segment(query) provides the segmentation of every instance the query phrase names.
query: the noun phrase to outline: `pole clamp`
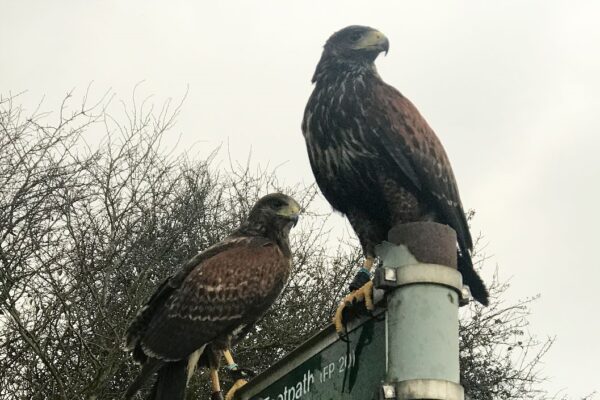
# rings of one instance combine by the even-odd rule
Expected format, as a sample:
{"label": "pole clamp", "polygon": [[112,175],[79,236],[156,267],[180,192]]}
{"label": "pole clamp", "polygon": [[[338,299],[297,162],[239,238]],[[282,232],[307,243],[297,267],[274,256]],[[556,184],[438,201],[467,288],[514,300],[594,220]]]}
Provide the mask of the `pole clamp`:
{"label": "pole clamp", "polygon": [[380,400],[421,400],[425,399],[434,400],[464,400],[464,388],[459,384],[445,380],[429,379],[415,379],[392,383],[384,383],[381,387],[380,396]]}
{"label": "pole clamp", "polygon": [[424,264],[414,264],[397,267],[380,267],[375,270],[373,282],[375,288],[382,289],[386,291],[410,284],[426,283],[442,285],[455,290],[459,295],[461,305],[468,304],[470,297],[470,292],[467,286],[462,284],[462,275],[456,269],[441,265],[435,264]]}

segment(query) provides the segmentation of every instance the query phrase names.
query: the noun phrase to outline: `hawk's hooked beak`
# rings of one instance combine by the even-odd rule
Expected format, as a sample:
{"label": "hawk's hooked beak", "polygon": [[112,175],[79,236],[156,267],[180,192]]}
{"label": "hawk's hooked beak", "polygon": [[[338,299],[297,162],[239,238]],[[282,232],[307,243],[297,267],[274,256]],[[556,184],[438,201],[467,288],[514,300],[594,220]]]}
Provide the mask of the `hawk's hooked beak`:
{"label": "hawk's hooked beak", "polygon": [[293,223],[294,228],[297,224],[299,220],[299,215],[296,214],[296,215],[291,216],[290,218],[293,222]]}
{"label": "hawk's hooked beak", "polygon": [[289,204],[284,209],[279,212],[279,215],[283,216],[291,220],[292,221],[294,226],[298,223],[300,213],[302,212],[302,208],[301,207],[297,202],[294,201]]}
{"label": "hawk's hooked beak", "polygon": [[380,32],[376,30],[371,30],[365,34],[361,40],[356,43],[355,49],[376,50],[383,52],[387,55],[389,48],[389,41],[385,35]]}

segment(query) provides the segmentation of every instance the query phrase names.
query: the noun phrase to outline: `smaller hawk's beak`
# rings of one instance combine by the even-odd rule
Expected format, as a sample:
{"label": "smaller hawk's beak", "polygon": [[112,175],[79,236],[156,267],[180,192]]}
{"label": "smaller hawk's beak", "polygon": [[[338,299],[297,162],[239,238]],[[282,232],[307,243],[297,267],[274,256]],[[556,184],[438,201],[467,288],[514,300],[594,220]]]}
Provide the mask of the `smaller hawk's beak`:
{"label": "smaller hawk's beak", "polygon": [[361,40],[357,43],[355,49],[378,50],[387,54],[389,50],[389,41],[386,36],[382,33],[376,30],[371,30],[365,34]]}
{"label": "smaller hawk's beak", "polygon": [[293,223],[294,228],[297,224],[299,220],[299,215],[297,214],[290,216],[290,218],[293,222]]}
{"label": "smaller hawk's beak", "polygon": [[288,206],[283,209],[279,214],[291,220],[294,224],[294,227],[298,222],[300,213],[302,212],[302,208],[301,207],[297,202],[293,201],[288,204]]}
{"label": "smaller hawk's beak", "polygon": [[301,207],[298,203],[294,202],[290,205],[289,210],[290,208],[290,214],[289,218],[293,221],[294,226],[296,226],[299,220],[299,216],[302,211]]}

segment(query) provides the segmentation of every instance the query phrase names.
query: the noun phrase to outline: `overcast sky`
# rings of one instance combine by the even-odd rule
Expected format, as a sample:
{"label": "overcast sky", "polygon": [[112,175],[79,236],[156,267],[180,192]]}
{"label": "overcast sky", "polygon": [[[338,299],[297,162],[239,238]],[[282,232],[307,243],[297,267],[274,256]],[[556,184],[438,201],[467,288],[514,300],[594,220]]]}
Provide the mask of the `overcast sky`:
{"label": "overcast sky", "polygon": [[532,332],[544,337],[557,335],[556,343],[545,359],[544,372],[551,378],[546,387],[552,392],[564,389],[573,396],[600,389],[600,302],[596,284],[600,281],[600,263],[594,252],[600,245],[600,160],[600,3],[591,1],[400,1],[380,2],[354,1],[297,1],[227,2],[123,0],[81,1],[0,1],[0,93],[28,91],[20,100],[30,107],[45,95],[44,110],[56,110],[64,94],[73,87],[80,96],[91,81],[98,97],[109,88],[120,98],[129,99],[135,84],[142,80],[141,96],[153,94],[157,104],[170,97],[179,100],[190,86],[177,126],[168,139],[203,156],[227,142],[233,159],[246,160],[251,150],[254,162],[278,166],[278,175],[288,183],[313,181],[300,129],[303,108],[312,88],[310,79],[326,38],[334,31],[351,24],[371,25],[386,34],[392,46],[389,55],[376,61],[382,78],[410,97],[437,133],[452,161],[465,207],[477,210],[473,233],[483,232],[487,244],[486,253],[492,257],[483,276],[489,278],[497,262],[502,278],[512,278],[509,300],[542,294],[533,307]]}

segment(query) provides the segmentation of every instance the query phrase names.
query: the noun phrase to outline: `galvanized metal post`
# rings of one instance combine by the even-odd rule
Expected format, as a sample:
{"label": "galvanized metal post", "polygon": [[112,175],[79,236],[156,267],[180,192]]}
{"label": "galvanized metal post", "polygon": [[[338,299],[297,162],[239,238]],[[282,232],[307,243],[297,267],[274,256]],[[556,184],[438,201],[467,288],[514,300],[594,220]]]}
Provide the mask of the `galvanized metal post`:
{"label": "galvanized metal post", "polygon": [[381,398],[386,399],[422,399],[461,400],[465,397],[459,381],[458,306],[464,294],[461,275],[456,269],[456,233],[445,225],[427,222],[399,225],[390,231],[388,241],[378,247],[377,252],[384,265],[376,270],[375,286],[387,290],[386,333],[387,346],[386,381],[382,387]]}

